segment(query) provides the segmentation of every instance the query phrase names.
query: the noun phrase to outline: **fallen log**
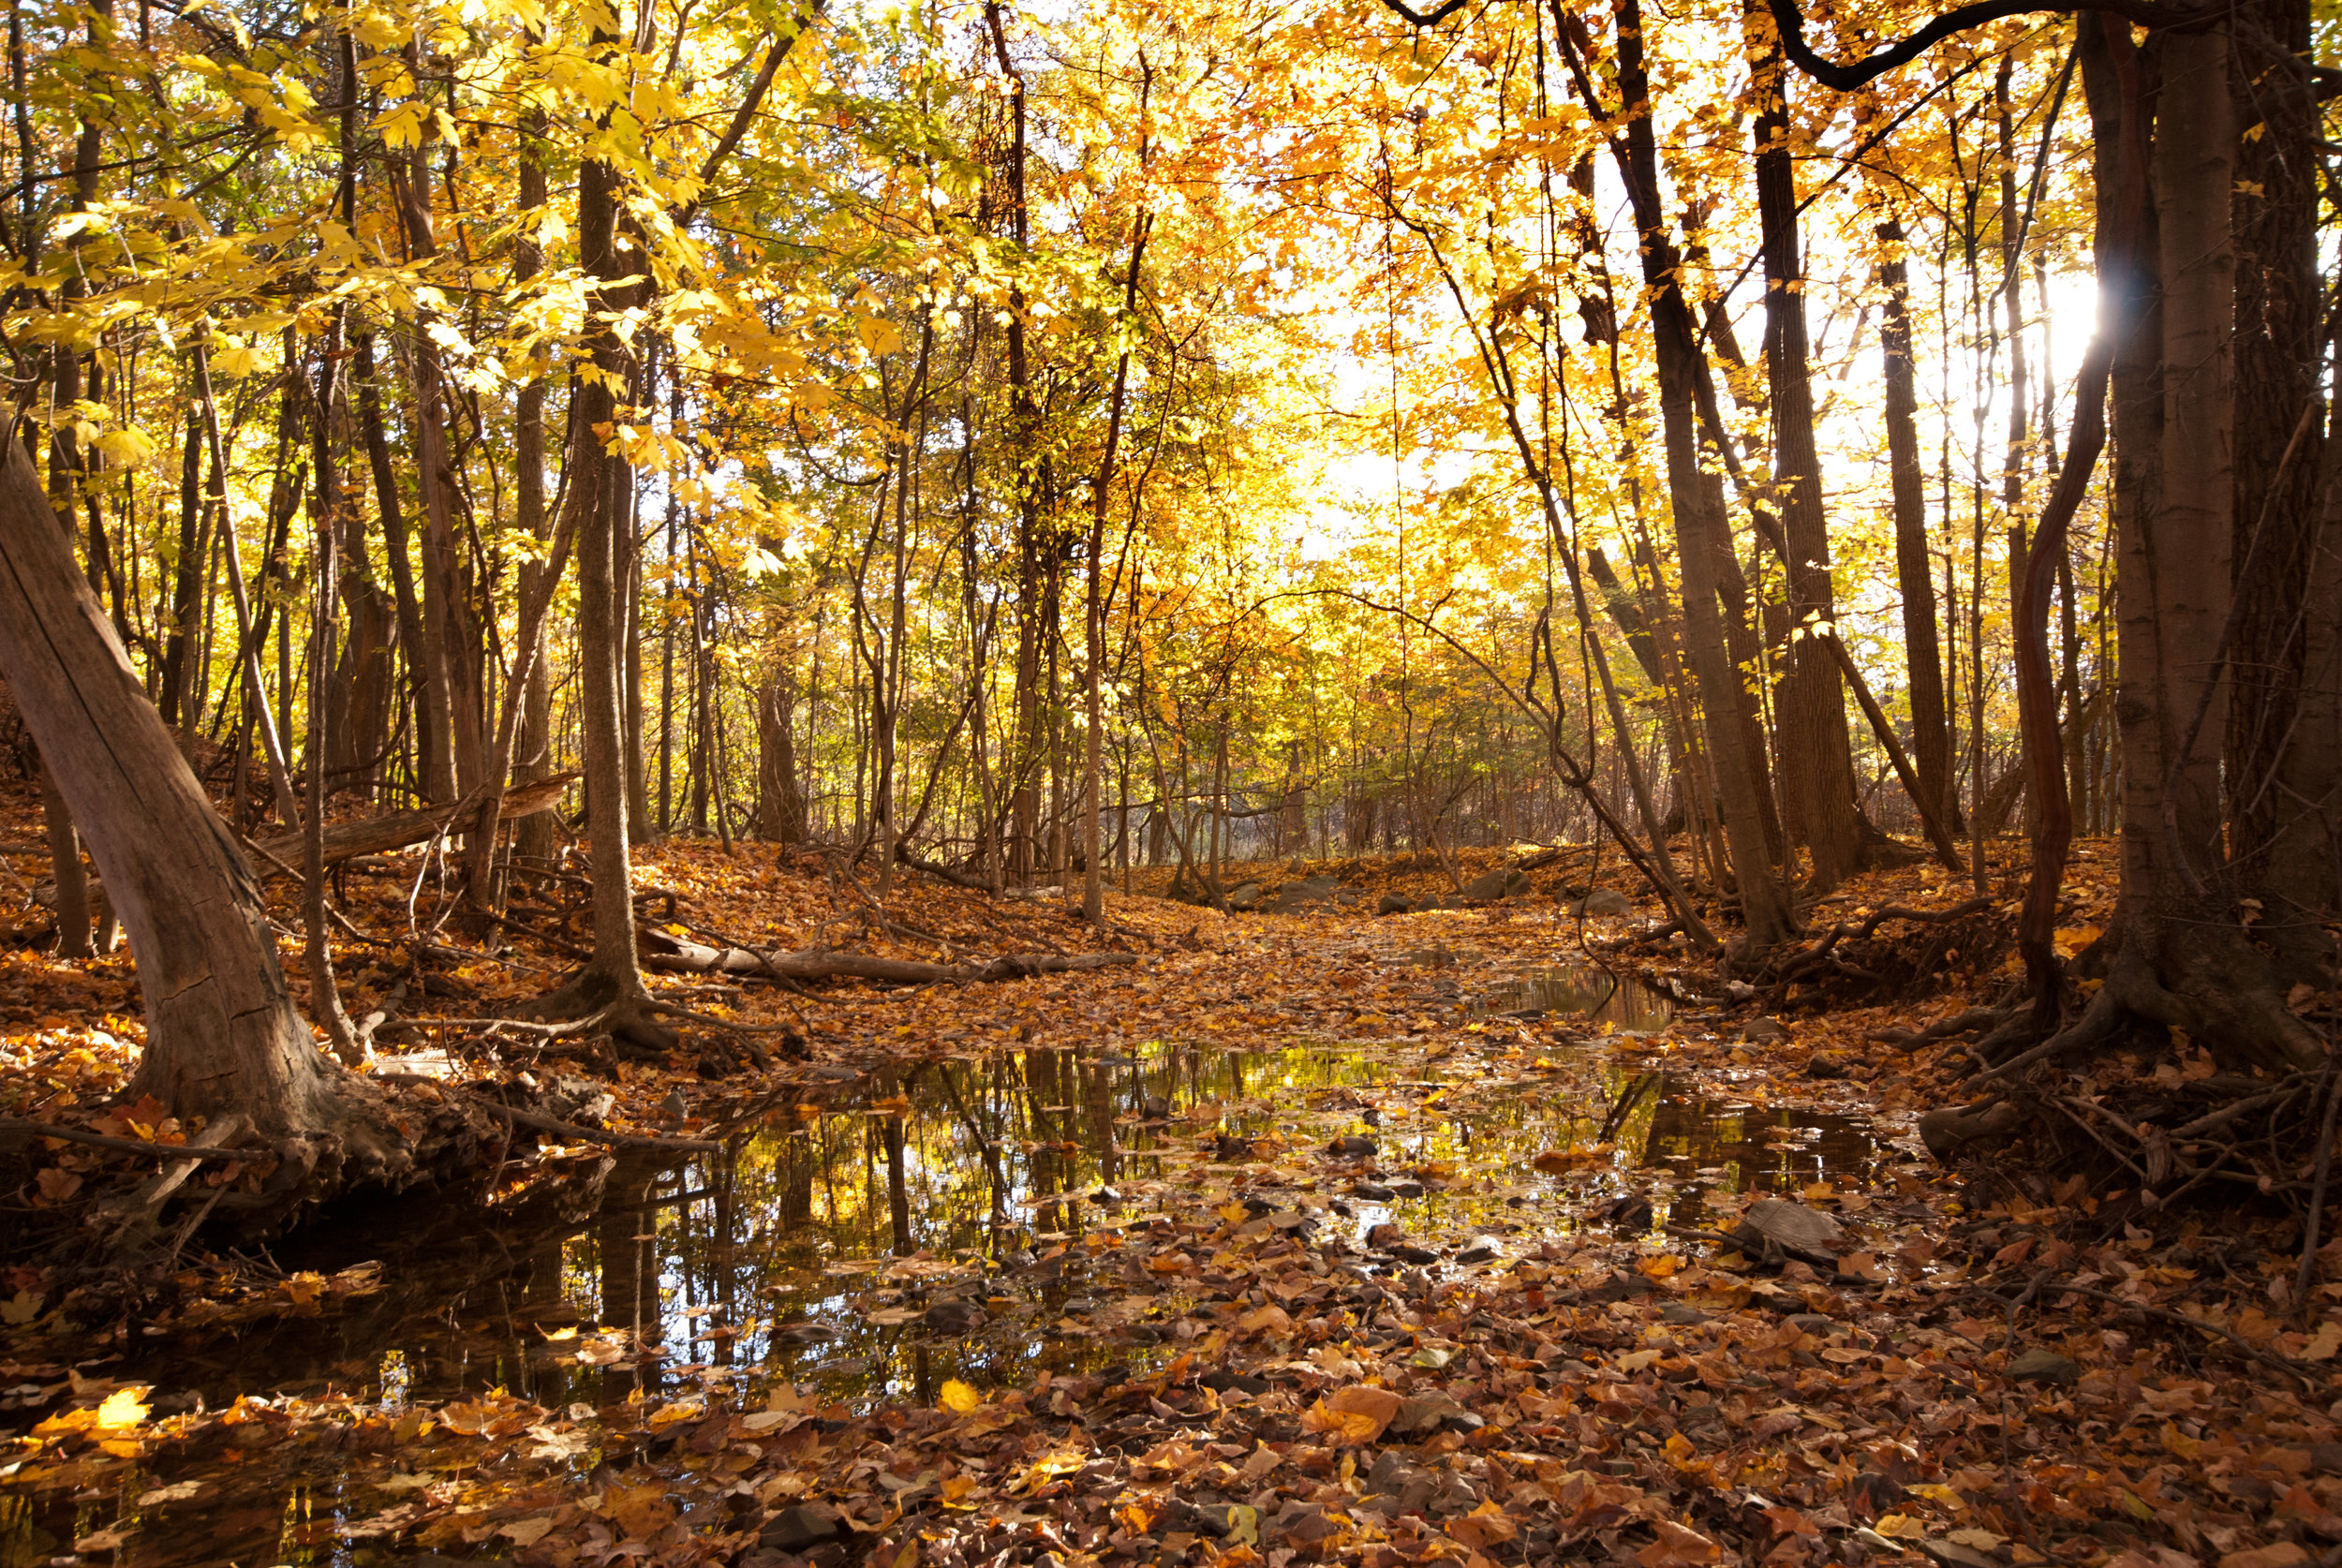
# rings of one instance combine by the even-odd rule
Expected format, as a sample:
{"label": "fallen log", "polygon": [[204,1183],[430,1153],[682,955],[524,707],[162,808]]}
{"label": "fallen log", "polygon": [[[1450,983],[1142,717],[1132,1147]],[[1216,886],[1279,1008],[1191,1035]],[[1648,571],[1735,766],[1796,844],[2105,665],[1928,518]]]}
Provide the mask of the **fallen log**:
{"label": "fallen log", "polygon": [[[454,802],[328,825],[323,834],[325,862],[330,865],[424,842],[452,825],[465,803]],[[553,808],[564,791],[582,776],[571,772],[513,787],[504,793],[499,809],[503,821],[531,815]],[[288,868],[304,854],[303,836],[294,832],[253,842],[259,854],[252,869],[262,880],[290,873]]]}
{"label": "fallen log", "polygon": [[1129,966],[1139,961],[1136,954],[1110,953],[1070,955],[1013,954],[980,964],[941,964],[843,953],[812,951],[767,952],[738,947],[717,948],[677,939],[662,932],[645,931],[644,965],[669,972],[719,973],[799,982],[837,979],[858,979],[907,984],[992,983],[1041,975]]}
{"label": "fallen log", "polygon": [[954,886],[989,895],[995,891],[987,882],[977,877],[917,855],[907,845],[898,843],[896,850],[897,862]]}

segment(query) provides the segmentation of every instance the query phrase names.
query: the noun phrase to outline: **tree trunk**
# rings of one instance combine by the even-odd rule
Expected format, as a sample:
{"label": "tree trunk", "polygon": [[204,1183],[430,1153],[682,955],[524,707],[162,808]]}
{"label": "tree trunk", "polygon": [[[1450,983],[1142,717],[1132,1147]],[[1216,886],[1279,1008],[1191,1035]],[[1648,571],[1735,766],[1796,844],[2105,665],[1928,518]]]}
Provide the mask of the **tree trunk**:
{"label": "tree trunk", "polygon": [[2322,333],[2318,221],[2319,108],[2305,66],[2311,49],[2308,0],[2248,0],[2242,12],[2258,25],[2238,34],[2236,100],[2260,123],[2240,141],[2234,185],[2236,223],[2234,543],[2241,615],[2229,657],[2230,694],[2226,774],[2231,800],[2231,852],[2240,893],[2261,899],[2265,918],[2254,933],[2275,947],[2288,978],[2322,984],[2317,969],[2333,955],[2321,921],[2342,903],[2334,847],[2342,837],[2342,804],[2332,789],[2342,769],[2342,600],[2336,594],[2336,541],[2327,438],[2320,422]]}
{"label": "tree trunk", "polygon": [[760,833],[769,841],[783,845],[797,845],[807,837],[806,807],[798,781],[793,732],[794,673],[783,663],[778,665],[758,692],[757,727],[759,747],[758,793]]}
{"label": "tree trunk", "polygon": [[1951,762],[1949,722],[1932,561],[1929,554],[1923,474],[1917,426],[1916,365],[1908,304],[1907,269],[1900,221],[1880,224],[1876,234],[1889,254],[1879,272],[1885,293],[1880,329],[1884,388],[1883,416],[1888,438],[1898,579],[1905,632],[1915,767],[1922,788],[1948,825],[1958,832],[1959,809]]}
{"label": "tree trunk", "polygon": [[1742,903],[1746,937],[1736,961],[1750,968],[1796,930],[1788,900],[1774,869],[1767,839],[1760,756],[1752,755],[1745,716],[1751,699],[1728,648],[1722,593],[1727,574],[1737,576],[1719,479],[1700,463],[1696,384],[1702,367],[1689,306],[1681,288],[1680,258],[1667,233],[1659,201],[1655,136],[1650,118],[1638,0],[1623,0],[1617,24],[1622,97],[1634,110],[1620,154],[1621,174],[1633,200],[1656,347],[1664,435],[1683,588],[1686,632],[1707,724],[1723,823]]}
{"label": "tree trunk", "polygon": [[320,1053],[291,1002],[259,887],[138,679],[102,609],[79,575],[30,461],[12,440],[0,462],[0,665],[59,791],[74,810],[132,946],[144,1001],[148,1043],[130,1091],[154,1095],[183,1120],[241,1114],[264,1134],[307,1136],[309,1156],[378,1171],[395,1155],[388,1146],[356,1133],[339,1069]]}
{"label": "tree trunk", "polygon": [[91,910],[81,840],[71,813],[45,761],[37,763],[37,781],[45,833],[52,859],[58,957],[82,960],[96,955],[91,938]]}
{"label": "tree trunk", "polygon": [[[2123,884],[2117,917],[2121,950],[2108,988],[2134,1010],[2187,1028],[2227,1063],[2301,1067],[2323,1059],[2323,1046],[2284,1007],[2267,957],[2249,941],[2229,870],[2220,773],[2235,538],[2233,351],[2236,291],[2231,209],[2237,141],[2227,28],[2164,35],[2151,167],[2159,266],[2160,330],[2154,340],[2161,375],[2158,442],[2127,511],[2120,512],[2119,724],[2123,749]],[[2135,286],[2142,298],[2157,279]]]}
{"label": "tree trunk", "polygon": [[[605,451],[601,433],[617,420],[615,390],[628,382],[628,352],[609,322],[598,319],[586,341],[594,375],[581,377],[571,404],[568,495],[578,552],[578,670],[592,892],[593,954],[579,975],[538,1004],[545,1013],[606,1013],[612,1029],[652,1048],[673,1044],[673,1034],[649,1023],[648,994],[637,955],[630,867],[630,810],[631,791],[626,742],[623,571],[626,553],[620,535],[630,532],[632,477],[624,457]],[[579,259],[608,309],[616,303],[615,286],[632,270],[615,244],[621,179],[615,164],[590,157],[580,166],[577,201]],[[615,37],[597,30],[597,50],[615,45]]]}
{"label": "tree trunk", "polygon": [[1813,891],[1826,893],[1856,869],[1860,851],[1850,743],[1838,666],[1816,636],[1836,622],[1827,524],[1816,437],[1796,188],[1790,148],[1786,74],[1776,42],[1762,51],[1756,63],[1756,90],[1763,101],[1755,125],[1756,173],[1767,283],[1765,354],[1775,429],[1775,481],[1781,496],[1791,628],[1784,730],[1789,743],[1782,769],[1791,830],[1810,852]]}
{"label": "tree trunk", "polygon": [[[366,446],[377,507],[383,532],[385,556],[393,580],[398,642],[408,666],[410,719],[416,739],[418,793],[435,799],[436,781],[448,774],[444,692],[432,673],[418,596],[414,584],[403,504],[383,419],[374,352],[375,335],[368,332],[358,337],[355,364],[361,433]],[[452,792],[436,798],[452,799]]]}

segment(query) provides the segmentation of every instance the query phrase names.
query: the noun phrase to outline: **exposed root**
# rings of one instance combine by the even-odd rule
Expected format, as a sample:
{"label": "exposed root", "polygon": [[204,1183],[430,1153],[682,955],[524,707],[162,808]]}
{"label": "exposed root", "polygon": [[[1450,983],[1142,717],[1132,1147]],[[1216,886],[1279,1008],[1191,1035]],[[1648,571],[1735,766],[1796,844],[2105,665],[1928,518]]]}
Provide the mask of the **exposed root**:
{"label": "exposed root", "polygon": [[[1777,954],[1770,965],[1770,987],[1780,1002],[1808,1009],[1835,1008],[1915,1000],[1939,991],[1959,973],[1978,974],[1995,967],[2013,940],[2013,928],[1989,899],[1976,898],[1939,911],[1888,905],[1859,922],[1839,923],[1805,948]],[[1891,939],[1876,935],[1888,923],[1912,924],[1920,929]]]}
{"label": "exposed root", "polygon": [[581,1035],[603,1035],[640,1051],[660,1055],[678,1049],[682,1043],[680,1034],[658,1021],[666,1010],[647,996],[624,990],[616,981],[589,968],[560,987],[537,998],[525,1012],[535,1020],[582,1022],[587,1026],[576,1031]]}
{"label": "exposed root", "polygon": [[490,1147],[507,1137],[493,1118],[435,1096],[430,1100],[386,1094],[383,1080],[336,1073],[305,1104],[302,1125],[287,1129],[258,1129],[241,1114],[217,1116],[185,1146],[100,1134],[79,1127],[9,1118],[0,1132],[0,1165],[22,1165],[29,1178],[44,1140],[57,1139],[137,1158],[138,1165],[86,1172],[77,1201],[51,1206],[10,1242],[11,1257],[102,1257],[123,1265],[177,1252],[200,1224],[226,1225],[242,1236],[275,1235],[352,1194],[397,1192],[440,1183],[480,1164]]}

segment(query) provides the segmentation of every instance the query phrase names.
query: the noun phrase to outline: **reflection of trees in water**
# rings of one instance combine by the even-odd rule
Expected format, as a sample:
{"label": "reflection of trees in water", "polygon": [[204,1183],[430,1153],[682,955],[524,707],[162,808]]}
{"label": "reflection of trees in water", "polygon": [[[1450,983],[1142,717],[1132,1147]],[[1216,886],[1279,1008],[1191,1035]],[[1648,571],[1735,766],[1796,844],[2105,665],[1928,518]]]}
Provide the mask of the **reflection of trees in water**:
{"label": "reflection of trees in water", "polygon": [[[1854,1174],[1867,1170],[1877,1149],[1867,1125],[1856,1119],[1810,1111],[1722,1105],[1670,1086],[1668,1092],[1657,1097],[1644,1144],[1644,1164],[1666,1162],[1720,1171],[1702,1187],[1727,1192],[1752,1191],[1794,1196],[1809,1183],[1834,1173]],[[1699,1191],[1679,1193],[1673,1206],[1679,1219],[1696,1215],[1701,1206]]]}
{"label": "reflection of trees in water", "polygon": [[[605,1324],[630,1329],[634,1345],[645,1349],[664,1340],[659,1271],[651,1250],[656,1246],[657,1216],[645,1206],[659,1176],[658,1171],[622,1168],[612,1176],[606,1191],[616,1206],[605,1208],[596,1226],[601,1318]],[[622,1398],[637,1385],[637,1374],[613,1368],[603,1372],[605,1398]],[[644,1387],[655,1386],[655,1371],[644,1379]]]}
{"label": "reflection of trees in water", "polygon": [[[1152,1044],[1116,1058],[1027,1047],[873,1078],[865,1102],[824,1108],[808,1121],[780,1117],[750,1135],[737,1155],[651,1176],[625,1168],[610,1177],[610,1208],[573,1247],[597,1253],[593,1300],[608,1323],[640,1329],[644,1343],[685,1344],[695,1328],[766,1316],[780,1326],[716,1340],[704,1358],[719,1366],[761,1365],[841,1398],[882,1388],[925,1399],[946,1376],[982,1382],[1026,1377],[1037,1364],[1069,1367],[1108,1353],[1108,1345],[1028,1336],[944,1336],[918,1322],[895,1326],[871,1321],[876,1306],[921,1307],[942,1295],[1020,1294],[1047,1317],[1087,1290],[1081,1249],[1069,1248],[1062,1272],[1018,1273],[1052,1236],[1099,1222],[1081,1192],[1160,1176],[1164,1140],[1205,1135],[1201,1121],[1173,1131],[1145,1124],[1149,1099],[1161,1096],[1178,1112],[1219,1103],[1232,1131],[1272,1132],[1325,1092],[1389,1083],[1393,1075],[1375,1051],[1310,1045],[1252,1054]],[[1391,1095],[1377,1136],[1386,1166],[1443,1165],[1499,1180],[1428,1197],[1418,1214],[1432,1226],[1488,1220],[1535,1152],[1595,1140],[1633,1079],[1606,1065],[1580,1086],[1541,1081],[1510,1095],[1479,1095],[1452,1116],[1436,1103],[1403,1114],[1408,1096]],[[1734,1167],[1728,1183],[1793,1189],[1811,1177],[1816,1158],[1860,1162],[1871,1146],[1857,1125],[1844,1122],[1798,1151],[1763,1149],[1790,1120],[1786,1115],[1716,1110],[1671,1082],[1637,1097],[1608,1131],[1627,1167],[1659,1162]],[[919,1255],[973,1265],[988,1259],[1007,1272],[982,1285],[979,1270],[894,1279],[841,1265]],[[898,1094],[910,1102],[900,1117],[863,1108]],[[654,1243],[632,1239],[653,1231],[656,1211],[671,1217]],[[695,1304],[720,1309],[696,1324],[682,1314]],[[802,1329],[811,1322],[829,1334],[809,1343]]]}

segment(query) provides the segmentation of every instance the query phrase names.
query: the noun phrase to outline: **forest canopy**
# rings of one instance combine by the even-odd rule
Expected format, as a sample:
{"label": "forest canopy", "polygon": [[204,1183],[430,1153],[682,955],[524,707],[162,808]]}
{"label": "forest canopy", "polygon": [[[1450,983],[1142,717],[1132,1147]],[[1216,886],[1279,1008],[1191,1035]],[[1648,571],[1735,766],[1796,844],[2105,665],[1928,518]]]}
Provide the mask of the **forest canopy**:
{"label": "forest canopy", "polygon": [[[2323,393],[2334,323],[2325,268],[2327,68],[2302,0],[2210,11],[1730,7],[1161,6],[20,6],[9,17],[13,169],[3,314],[22,452],[104,642],[186,755],[230,787],[235,833],[305,833],[313,987],[326,996],[325,819],[439,807],[461,869],[437,895],[480,920],[571,822],[597,869],[593,961],[548,1003],[644,1030],[628,848],[672,831],[845,847],[885,898],[904,863],[992,890],[1079,882],[1092,922],[1108,876],[1174,865],[1176,891],[1224,905],[1230,858],[1419,851],[1525,842],[1612,844],[1671,913],[1677,941],[1758,973],[1818,897],[1858,870],[1928,854],[1989,895],[1988,840],[2022,830],[2032,857],[2019,941],[2031,1001],[1986,1054],[2051,1037],[2073,1051],[2131,1015],[2219,1035],[2234,1060],[2302,1068],[2320,1051],[2281,998],[2326,971],[2335,878],[2336,596]],[[2071,976],[2051,939],[2074,833],[2124,835],[2124,911]],[[106,873],[108,791],[34,699],[29,643],[8,670],[49,768],[52,841],[83,833]],[[559,778],[567,805],[499,819],[508,787]]]}

